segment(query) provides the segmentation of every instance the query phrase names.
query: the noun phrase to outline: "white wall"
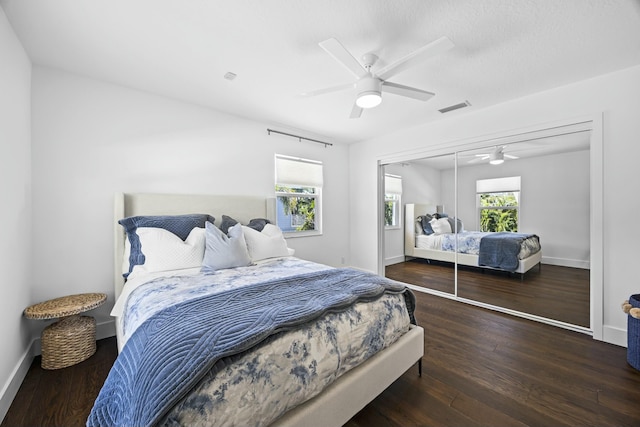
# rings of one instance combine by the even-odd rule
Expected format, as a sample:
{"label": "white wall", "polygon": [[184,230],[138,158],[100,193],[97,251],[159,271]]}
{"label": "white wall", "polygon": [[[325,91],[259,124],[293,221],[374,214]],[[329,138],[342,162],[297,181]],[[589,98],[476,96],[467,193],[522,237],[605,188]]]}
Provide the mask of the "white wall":
{"label": "white wall", "polygon": [[108,304],[92,312],[100,323],[110,322],[109,312],[113,304],[113,193],[118,192],[152,192],[255,195],[273,198],[274,184],[274,153],[324,161],[323,214],[324,235],[289,239],[288,243],[300,257],[335,266],[349,262],[348,209],[348,149],[338,144],[330,147],[277,135],[268,136],[266,130],[268,126],[208,109],[47,68],[35,67],[33,71],[33,140],[34,272],[33,297],[38,300],[82,292],[104,292],[108,294]]}
{"label": "white wall", "polygon": [[358,220],[351,225],[351,241],[359,243],[352,246],[351,262],[355,266],[374,271],[378,269],[377,200],[377,160],[403,152],[408,153],[472,138],[586,115],[603,114],[604,229],[603,316],[604,340],[623,345],[626,339],[626,317],[620,310],[620,303],[638,290],[636,265],[637,251],[635,244],[640,238],[640,229],[616,218],[632,216],[640,210],[640,198],[633,196],[640,178],[640,169],[636,166],[640,155],[638,110],[640,112],[640,66],[543,92],[485,109],[453,112],[450,117],[437,122],[386,135],[350,146],[351,215]]}
{"label": "white wall", "polygon": [[2,198],[2,208],[0,212],[0,223],[4,224],[0,243],[0,270],[2,274],[2,297],[0,301],[0,335],[3,341],[0,364],[0,420],[4,417],[22,379],[25,370],[31,364],[31,357],[27,354],[31,338],[29,331],[29,321],[23,317],[23,310],[33,302],[31,290],[33,260],[31,255],[32,243],[31,220],[32,211],[31,194],[30,96],[31,65],[30,61],[8,22],[4,10],[0,8],[0,145],[2,152],[0,159],[0,194]]}

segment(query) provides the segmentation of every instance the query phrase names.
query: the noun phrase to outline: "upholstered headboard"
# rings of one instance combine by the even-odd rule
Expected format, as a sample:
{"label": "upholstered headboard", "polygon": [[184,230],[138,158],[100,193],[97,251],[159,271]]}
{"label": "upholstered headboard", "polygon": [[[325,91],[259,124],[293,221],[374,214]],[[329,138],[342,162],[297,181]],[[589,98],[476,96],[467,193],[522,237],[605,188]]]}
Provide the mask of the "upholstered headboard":
{"label": "upholstered headboard", "polygon": [[117,223],[122,218],[141,215],[174,215],[198,213],[209,214],[216,218],[216,223],[220,224],[223,215],[227,215],[243,223],[248,223],[251,218],[266,218],[275,223],[275,198],[269,198],[249,196],[223,195],[169,194],[149,193],[116,193],[114,203],[114,282],[115,298],[118,298],[124,285],[124,279],[122,275],[122,265],[125,241],[124,228]]}
{"label": "upholstered headboard", "polygon": [[437,204],[405,204],[405,221],[404,225],[405,235],[405,255],[409,256],[413,256],[413,250],[415,247],[415,223],[417,216],[429,213],[435,213],[437,210]]}

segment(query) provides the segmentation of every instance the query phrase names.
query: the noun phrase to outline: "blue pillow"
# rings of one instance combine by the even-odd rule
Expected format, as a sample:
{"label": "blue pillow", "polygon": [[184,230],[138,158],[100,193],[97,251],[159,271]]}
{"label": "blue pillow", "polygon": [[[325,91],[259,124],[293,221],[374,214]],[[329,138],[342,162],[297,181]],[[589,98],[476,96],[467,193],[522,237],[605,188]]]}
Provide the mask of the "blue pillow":
{"label": "blue pillow", "polygon": [[434,233],[434,231],[430,223],[430,222],[433,217],[433,216],[429,214],[424,214],[426,215],[419,216],[420,221],[425,235],[430,235]]}
{"label": "blue pillow", "polygon": [[447,219],[451,227],[453,233],[464,231],[463,226],[463,224],[461,220],[457,218],[447,217]]}
{"label": "blue pillow", "polygon": [[236,220],[226,215],[222,215],[222,221],[219,227],[220,230],[226,235],[228,232],[229,228],[237,224],[239,222]]}
{"label": "blue pillow", "polygon": [[137,228],[144,227],[162,228],[171,232],[179,237],[184,241],[188,236],[192,229],[196,227],[204,228],[207,221],[214,223],[215,218],[207,214],[188,214],[184,215],[143,216],[137,216],[129,217],[119,220],[118,223],[123,226],[127,235],[131,248],[129,259],[129,268],[128,272],[123,274],[125,278],[130,274],[135,265],[143,265],[145,261],[145,257],[142,251],[139,237],[136,232]]}
{"label": "blue pillow", "polygon": [[266,225],[271,223],[268,219],[260,218],[254,218],[256,219],[251,219],[248,225],[247,226],[259,232],[263,230]]}

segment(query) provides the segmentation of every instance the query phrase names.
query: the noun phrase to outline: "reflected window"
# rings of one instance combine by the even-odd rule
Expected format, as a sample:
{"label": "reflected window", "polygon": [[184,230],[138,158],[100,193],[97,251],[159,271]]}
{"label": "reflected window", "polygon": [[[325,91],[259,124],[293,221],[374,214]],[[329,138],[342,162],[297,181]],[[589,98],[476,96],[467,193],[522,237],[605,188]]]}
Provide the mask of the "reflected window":
{"label": "reflected window", "polygon": [[480,231],[496,232],[518,232],[519,207],[520,203],[520,176],[490,179],[476,180],[477,203],[479,218],[479,227]]}
{"label": "reflected window", "polygon": [[401,209],[402,181],[402,177],[397,175],[385,174],[385,209],[384,213],[385,217],[385,228],[389,229],[400,228],[401,226]]}

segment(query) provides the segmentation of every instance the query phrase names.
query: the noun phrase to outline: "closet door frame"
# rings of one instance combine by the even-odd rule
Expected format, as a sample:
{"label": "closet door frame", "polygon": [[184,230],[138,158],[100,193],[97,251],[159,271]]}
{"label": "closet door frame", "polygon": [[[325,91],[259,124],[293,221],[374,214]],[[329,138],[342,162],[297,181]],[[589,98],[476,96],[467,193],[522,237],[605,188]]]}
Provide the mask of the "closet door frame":
{"label": "closet door frame", "polygon": [[[453,154],[457,159],[457,153],[464,151],[478,149],[492,145],[513,143],[525,140],[533,135],[543,137],[544,135],[553,136],[560,134],[568,129],[590,128],[590,293],[590,328],[585,328],[580,326],[567,324],[559,321],[459,297],[457,293],[457,263],[455,270],[455,291],[453,295],[437,293],[439,296],[548,324],[591,335],[597,340],[603,340],[604,268],[603,206],[604,202],[603,186],[603,113],[535,125],[525,128],[500,132],[493,134],[456,141],[433,144],[427,147],[408,151],[388,154],[377,159],[378,182],[378,225],[378,274],[383,275],[385,270],[384,255],[385,247],[384,234],[384,167],[389,164],[405,162],[417,159]],[[413,288],[423,292],[430,292],[423,288]],[[457,206],[457,181],[455,186]],[[454,173],[457,179],[457,163]]]}

